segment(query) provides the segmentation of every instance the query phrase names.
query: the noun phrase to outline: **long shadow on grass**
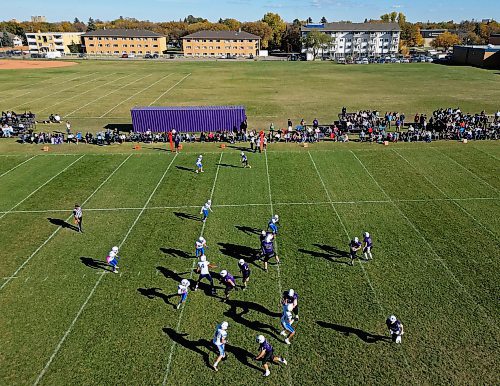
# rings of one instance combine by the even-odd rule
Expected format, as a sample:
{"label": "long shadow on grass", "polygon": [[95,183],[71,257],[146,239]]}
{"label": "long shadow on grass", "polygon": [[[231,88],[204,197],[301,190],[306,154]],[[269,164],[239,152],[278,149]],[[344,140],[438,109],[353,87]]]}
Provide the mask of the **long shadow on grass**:
{"label": "long shadow on grass", "polygon": [[198,216],[186,213],[180,212],[174,212],[175,213],[173,214],[179,218],[188,220],[199,221],[201,222],[203,220]]}
{"label": "long shadow on grass", "polygon": [[[165,276],[165,278],[173,280],[175,283],[179,283],[184,277],[180,275],[186,275],[190,273],[190,271],[185,272],[177,273],[167,268],[161,266],[157,266],[156,269]],[[203,291],[208,295],[211,295],[211,289],[209,285],[203,282],[200,282],[199,288]],[[220,276],[216,273],[211,273],[211,274],[215,281]],[[196,279],[191,280],[191,289],[194,289],[196,281]],[[215,290],[224,288],[218,287],[214,285]]]}
{"label": "long shadow on grass", "polygon": [[389,337],[381,335],[372,334],[356,328],[345,326],[335,324],[322,321],[315,321],[318,325],[324,328],[328,328],[343,334],[348,337],[351,334],[356,335],[360,339],[366,343],[375,343],[381,341],[391,342],[391,339]]}
{"label": "long shadow on grass", "polygon": [[111,271],[114,270],[110,268],[110,267],[106,262],[87,257],[81,256],[83,257],[80,257],[81,262],[88,267],[95,269],[107,271]]}
{"label": "long shadow on grass", "polygon": [[193,258],[195,258],[195,256],[193,256],[186,252],[182,250],[173,248],[166,248],[162,247],[161,246],[160,251],[168,255],[175,257],[179,257],[188,259]]}
{"label": "long shadow on grass", "polygon": [[61,219],[53,218],[47,218],[47,219],[51,224],[76,231],[80,230],[78,228],[78,227],[71,224]]}
{"label": "long shadow on grass", "polygon": [[173,329],[168,327],[163,327],[163,332],[168,335],[169,338],[181,346],[198,354],[204,359],[204,362],[207,367],[211,368],[209,360],[209,353],[201,349],[209,350],[207,351],[214,352],[214,348],[208,340],[204,339],[200,339],[196,341],[193,341],[186,338],[190,334],[177,332]]}
{"label": "long shadow on grass", "polygon": [[188,172],[195,173],[195,170],[192,168],[190,168],[182,166],[177,165],[176,168],[180,170]]}
{"label": "long shadow on grass", "polygon": [[250,147],[246,147],[231,145],[227,146],[229,148],[235,149],[239,151],[251,151]]}
{"label": "long shadow on grass", "polygon": [[169,295],[162,293],[160,288],[138,288],[137,291],[142,295],[150,299],[158,298],[163,300],[165,303],[171,305],[175,310],[176,304],[170,302],[170,298],[174,297],[177,295],[175,294],[171,294]]}
{"label": "long shadow on grass", "polygon": [[297,250],[298,252],[310,255],[310,256],[322,258],[334,263],[350,265],[347,261],[336,260],[343,257],[349,257],[349,253],[330,246],[318,244],[312,244],[322,250],[322,251],[307,250],[302,248]]}
{"label": "long shadow on grass", "polygon": [[261,230],[247,226],[237,225],[235,225],[236,228],[244,233],[248,235],[259,235],[261,234]]}
{"label": "long shadow on grass", "polygon": [[218,166],[224,167],[235,168],[240,168],[242,167],[230,164],[220,163],[215,164]]}
{"label": "long shadow on grass", "polygon": [[[229,310],[225,311],[224,314],[235,322],[244,326],[256,332],[263,334],[268,334],[272,336],[276,339],[279,339],[277,335],[278,332],[276,328],[266,323],[261,322],[257,320],[256,321],[252,321],[244,318],[243,315],[247,314],[250,310],[249,303],[253,302],[244,302],[240,301],[228,300],[226,303],[230,306]],[[256,305],[263,308],[268,312],[268,310],[261,306],[253,303],[254,307]],[[238,308],[241,308],[241,312],[238,312]]]}

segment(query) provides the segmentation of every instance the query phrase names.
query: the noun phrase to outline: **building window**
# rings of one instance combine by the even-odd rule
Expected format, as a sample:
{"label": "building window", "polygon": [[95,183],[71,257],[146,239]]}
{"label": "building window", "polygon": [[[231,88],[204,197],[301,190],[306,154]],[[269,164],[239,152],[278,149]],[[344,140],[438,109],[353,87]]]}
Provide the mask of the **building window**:
{"label": "building window", "polygon": [[113,47],[118,47],[118,44],[113,44]]}
{"label": "building window", "polygon": [[156,44],[152,46],[155,48],[158,48],[158,45]]}
{"label": "building window", "polygon": [[128,45],[126,44],[121,45],[124,47],[128,47]]}
{"label": "building window", "polygon": [[92,37],[88,37],[88,40],[94,40],[94,38]]}
{"label": "building window", "polygon": [[185,40],[188,42],[191,42],[191,40],[189,39]]}
{"label": "building window", "polygon": [[94,47],[94,44],[93,43],[88,46],[93,47]]}
{"label": "building window", "polygon": [[130,47],[135,47],[135,45],[133,44],[131,44]]}

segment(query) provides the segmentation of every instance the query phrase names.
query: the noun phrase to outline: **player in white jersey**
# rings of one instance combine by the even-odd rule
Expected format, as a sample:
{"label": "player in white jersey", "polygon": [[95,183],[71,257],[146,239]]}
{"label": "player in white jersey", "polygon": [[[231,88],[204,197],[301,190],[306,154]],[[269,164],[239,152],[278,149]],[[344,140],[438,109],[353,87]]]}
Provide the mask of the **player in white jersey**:
{"label": "player in white jersey", "polygon": [[203,215],[202,221],[205,222],[206,222],[207,219],[209,214],[212,210],[211,207],[212,201],[209,199],[202,207],[199,213]]}
{"label": "player in white jersey", "polygon": [[189,291],[190,281],[186,279],[182,279],[179,285],[178,284],[178,288],[177,292],[180,297],[179,303],[177,304],[176,309],[179,309],[182,304],[186,302],[187,296]]}
{"label": "player in white jersey", "polygon": [[195,243],[195,256],[198,257],[205,255],[205,249],[207,246],[206,239],[204,239],[201,235],[198,240]]}
{"label": "player in white jersey", "polygon": [[203,159],[202,155],[199,155],[196,162],[196,173],[203,173],[204,171],[203,172],[202,157]]}
{"label": "player in white jersey", "polygon": [[107,259],[106,257],[107,262],[113,269],[112,273],[118,273],[118,268],[119,268],[117,264],[118,264],[119,256],[117,255],[118,251],[118,247],[113,247],[111,251],[108,254]]}
{"label": "player in white jersey", "polygon": [[209,270],[210,268],[214,268],[218,267],[215,265],[211,265],[207,260],[205,255],[202,255],[197,265],[197,273],[199,273],[199,277],[196,283],[195,288],[195,292],[198,288],[199,284],[202,279],[207,279],[210,283],[211,291],[213,295],[215,291],[215,290],[213,282],[213,278],[212,278]]}
{"label": "player in white jersey", "polygon": [[[283,328],[282,332],[281,330],[281,335],[286,336],[285,343],[287,344],[291,344],[290,340],[295,334],[295,330],[293,326],[292,326],[294,319],[292,311],[293,309],[293,304],[285,304],[287,305],[283,305],[283,311],[281,319],[281,324]],[[288,332],[288,337],[287,335]]]}
{"label": "player in white jersey", "polygon": [[217,348],[219,354],[216,360],[213,365],[213,369],[218,372],[218,365],[221,360],[226,357],[225,350],[225,345],[227,341],[227,334],[228,322],[224,321],[221,324],[217,325],[215,333],[212,341]]}

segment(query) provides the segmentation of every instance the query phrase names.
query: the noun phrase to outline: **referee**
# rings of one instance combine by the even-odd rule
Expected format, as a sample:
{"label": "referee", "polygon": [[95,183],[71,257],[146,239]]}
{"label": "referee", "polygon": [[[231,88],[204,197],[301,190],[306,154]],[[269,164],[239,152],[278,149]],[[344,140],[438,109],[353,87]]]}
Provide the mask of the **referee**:
{"label": "referee", "polygon": [[73,211],[74,220],[75,226],[76,224],[78,228],[78,232],[83,233],[82,222],[82,209],[80,205],[79,204],[75,204],[75,207]]}

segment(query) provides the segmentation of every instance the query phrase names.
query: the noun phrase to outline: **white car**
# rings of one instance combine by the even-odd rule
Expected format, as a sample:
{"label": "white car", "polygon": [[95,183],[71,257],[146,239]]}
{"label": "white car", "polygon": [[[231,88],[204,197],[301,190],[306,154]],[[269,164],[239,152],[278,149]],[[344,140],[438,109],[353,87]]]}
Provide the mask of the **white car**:
{"label": "white car", "polygon": [[426,62],[431,63],[433,62],[433,58],[429,57],[428,56],[425,60]]}

